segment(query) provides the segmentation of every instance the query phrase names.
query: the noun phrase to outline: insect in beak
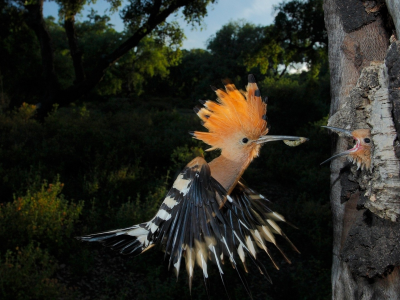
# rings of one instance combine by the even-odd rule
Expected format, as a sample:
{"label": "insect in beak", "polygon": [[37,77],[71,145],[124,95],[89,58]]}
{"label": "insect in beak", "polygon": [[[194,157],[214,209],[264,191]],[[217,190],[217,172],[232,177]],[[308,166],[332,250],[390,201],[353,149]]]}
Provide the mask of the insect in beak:
{"label": "insect in beak", "polygon": [[304,137],[288,136],[268,135],[266,135],[261,137],[255,142],[258,144],[263,144],[267,142],[284,140],[283,141],[284,143],[289,146],[294,147],[299,145],[309,140],[309,139]]}

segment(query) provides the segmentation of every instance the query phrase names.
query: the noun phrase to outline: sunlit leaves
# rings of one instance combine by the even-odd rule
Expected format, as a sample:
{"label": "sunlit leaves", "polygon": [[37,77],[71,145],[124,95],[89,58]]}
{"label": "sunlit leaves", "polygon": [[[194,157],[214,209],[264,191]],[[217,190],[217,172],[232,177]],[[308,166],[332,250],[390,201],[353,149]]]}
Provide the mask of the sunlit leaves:
{"label": "sunlit leaves", "polygon": [[19,197],[14,197],[14,201],[0,205],[0,236],[4,243],[0,249],[4,251],[4,247],[11,248],[26,245],[32,241],[39,242],[57,254],[67,250],[64,243],[68,243],[67,238],[70,238],[74,228],[74,224],[78,219],[83,207],[83,203],[69,203],[61,193],[63,186],[58,180],[50,185],[46,182],[32,190],[28,190],[25,196]]}

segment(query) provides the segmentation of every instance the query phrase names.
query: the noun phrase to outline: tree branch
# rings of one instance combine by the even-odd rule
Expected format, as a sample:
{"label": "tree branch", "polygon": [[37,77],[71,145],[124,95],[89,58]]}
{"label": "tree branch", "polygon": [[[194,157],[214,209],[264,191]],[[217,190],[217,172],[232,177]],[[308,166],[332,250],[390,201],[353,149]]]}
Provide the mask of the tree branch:
{"label": "tree branch", "polygon": [[288,65],[285,65],[285,66],[284,70],[280,73],[279,78],[281,78],[285,73],[287,69]]}
{"label": "tree branch", "polygon": [[160,24],[165,21],[168,16],[178,9],[188,4],[188,1],[183,0],[179,0],[174,2],[169,6],[161,11],[160,8],[163,1],[157,1],[155,8],[152,12],[147,21],[126,41],[111,53],[100,60],[95,70],[82,81],[59,93],[56,98],[50,99],[52,100],[44,104],[38,113],[43,118],[50,110],[52,104],[56,102],[62,105],[67,105],[93,89],[102,79],[107,69],[117,62],[120,58],[133,48],[137,46],[142,39]]}

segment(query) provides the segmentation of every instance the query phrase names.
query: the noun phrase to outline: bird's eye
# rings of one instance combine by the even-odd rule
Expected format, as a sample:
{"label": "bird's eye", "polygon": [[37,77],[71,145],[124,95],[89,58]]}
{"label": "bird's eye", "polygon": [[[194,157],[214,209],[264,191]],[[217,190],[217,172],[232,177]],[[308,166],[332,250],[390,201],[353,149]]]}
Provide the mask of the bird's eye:
{"label": "bird's eye", "polygon": [[248,142],[248,138],[243,138],[242,141],[243,144],[246,144]]}
{"label": "bird's eye", "polygon": [[366,143],[370,143],[370,139],[369,138],[365,138],[364,141]]}

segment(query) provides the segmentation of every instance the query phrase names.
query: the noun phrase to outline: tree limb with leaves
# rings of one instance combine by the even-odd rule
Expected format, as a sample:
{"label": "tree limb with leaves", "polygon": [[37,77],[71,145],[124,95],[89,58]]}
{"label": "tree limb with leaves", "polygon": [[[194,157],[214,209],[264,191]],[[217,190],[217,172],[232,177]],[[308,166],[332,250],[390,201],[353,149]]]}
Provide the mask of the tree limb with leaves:
{"label": "tree limb with leaves", "polygon": [[[39,107],[39,115],[44,118],[51,109],[53,104],[66,105],[75,101],[95,88],[103,78],[107,70],[131,50],[138,46],[145,37],[151,35],[164,40],[173,39],[176,34],[166,19],[180,10],[188,23],[199,24],[201,20],[207,13],[207,6],[216,0],[133,0],[122,10],[121,15],[125,24],[129,28],[130,36],[124,39],[121,44],[108,53],[104,53],[95,63],[90,72],[83,68],[82,55],[78,42],[75,27],[75,16],[82,8],[86,1],[78,0],[57,1],[61,6],[61,14],[64,20],[64,26],[69,43],[69,48],[75,71],[75,79],[73,84],[65,89],[60,88],[58,76],[54,68],[54,51],[52,45],[52,40],[43,17],[43,0],[33,0],[26,2],[17,0],[13,2],[25,13],[25,19],[28,25],[35,33],[40,45],[42,56],[42,63],[45,80],[46,92]],[[119,1],[110,1],[113,9],[119,5]]]}

